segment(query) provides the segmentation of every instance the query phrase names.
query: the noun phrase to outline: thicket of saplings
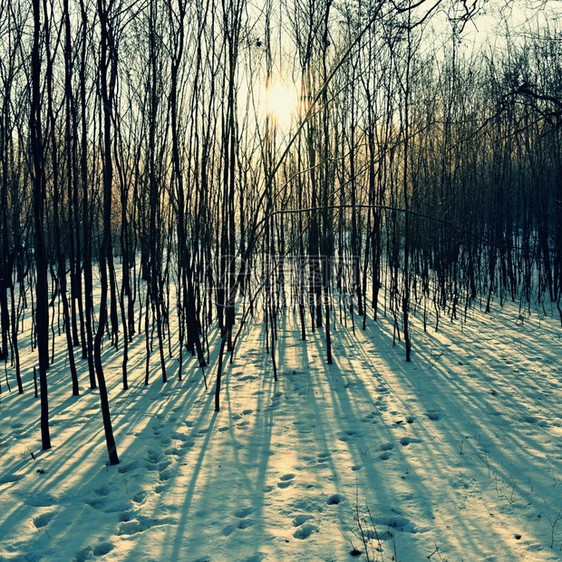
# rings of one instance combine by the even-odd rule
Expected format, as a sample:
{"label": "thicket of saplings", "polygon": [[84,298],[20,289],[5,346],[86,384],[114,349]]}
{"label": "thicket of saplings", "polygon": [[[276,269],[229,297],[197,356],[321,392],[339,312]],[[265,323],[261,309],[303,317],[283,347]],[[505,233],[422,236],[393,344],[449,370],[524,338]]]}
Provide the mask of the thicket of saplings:
{"label": "thicket of saplings", "polygon": [[[409,362],[411,358],[410,315],[421,314],[425,328],[439,329],[439,318],[460,319],[474,305],[490,312],[497,299],[560,312],[562,283],[561,30],[544,25],[514,33],[507,26],[497,45],[468,48],[467,32],[478,6],[444,1],[436,11],[427,2],[312,2],[266,3],[258,13],[241,0],[223,5],[210,1],[38,0],[0,3],[0,355],[5,367],[4,389],[33,392],[32,375],[38,374],[43,449],[49,449],[48,369],[58,354],[65,354],[70,392],[79,395],[78,372],[87,371],[91,389],[98,386],[110,464],[119,461],[113,437],[102,350],[122,357],[122,385],[129,388],[128,350],[138,338],[146,348],[145,383],[182,374],[189,353],[215,388],[215,408],[219,410],[221,371],[247,321],[262,322],[273,375],[277,376],[276,351],[280,315],[292,315],[304,338],[320,327],[326,340],[326,360],[330,364],[337,323],[357,330],[389,314]],[[263,92],[281,78],[296,89],[295,107],[277,116]],[[24,342],[38,352],[21,354]],[[67,345],[54,345],[59,335]]]}

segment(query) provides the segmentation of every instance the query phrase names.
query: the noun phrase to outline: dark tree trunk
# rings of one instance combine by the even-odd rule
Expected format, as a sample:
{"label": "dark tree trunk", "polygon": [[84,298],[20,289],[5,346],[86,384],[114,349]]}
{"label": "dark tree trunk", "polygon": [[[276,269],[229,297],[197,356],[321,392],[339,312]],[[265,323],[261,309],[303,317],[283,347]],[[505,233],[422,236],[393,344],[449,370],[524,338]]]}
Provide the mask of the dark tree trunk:
{"label": "dark tree trunk", "polygon": [[32,54],[31,59],[31,112],[30,127],[32,159],[33,208],[34,241],[36,276],[36,290],[35,321],[39,362],[39,374],[41,405],[41,426],[42,446],[43,450],[51,449],[51,443],[49,427],[49,408],[47,382],[47,371],[49,367],[49,352],[48,348],[49,334],[47,265],[44,235],[44,216],[45,182],[43,159],[43,144],[41,122],[41,62],[40,55],[41,11],[40,0],[33,0],[33,15],[34,21]]}

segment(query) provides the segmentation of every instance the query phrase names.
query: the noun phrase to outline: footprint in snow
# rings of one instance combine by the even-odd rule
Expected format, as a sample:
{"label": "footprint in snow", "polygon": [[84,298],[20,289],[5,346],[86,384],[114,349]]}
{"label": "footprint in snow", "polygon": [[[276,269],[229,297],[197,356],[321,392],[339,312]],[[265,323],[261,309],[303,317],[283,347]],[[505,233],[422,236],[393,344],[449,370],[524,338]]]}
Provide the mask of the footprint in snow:
{"label": "footprint in snow", "polygon": [[297,529],[293,534],[294,537],[301,540],[304,540],[310,537],[311,534],[318,532],[318,528],[315,526],[310,524],[306,524],[297,528]]}
{"label": "footprint in snow", "polygon": [[127,522],[137,517],[138,513],[132,510],[128,510],[121,513],[120,513],[119,517],[119,521],[122,522]]}
{"label": "footprint in snow", "polygon": [[242,562],[260,562],[265,559],[267,555],[262,553],[258,553],[247,558]]}
{"label": "footprint in snow", "polygon": [[99,557],[104,556],[108,554],[114,549],[114,545],[110,542],[102,542],[94,547],[88,546],[77,552],[77,553],[73,559],[76,562],[85,562],[92,559],[92,557]]}
{"label": "footprint in snow", "polygon": [[180,448],[176,447],[171,447],[167,449],[166,449],[165,453],[169,456],[174,456],[178,457],[182,455],[182,452]]}
{"label": "footprint in snow", "polygon": [[142,516],[138,516],[137,518],[122,522],[119,526],[118,532],[117,534],[121,536],[130,536],[144,531],[152,527],[173,524],[177,524],[177,520],[171,517],[157,518],[155,519]]}
{"label": "footprint in snow", "polygon": [[343,496],[339,494],[333,494],[328,498],[327,503],[329,505],[336,505],[340,504],[343,500]]}
{"label": "footprint in snow", "polygon": [[1,476],[0,479],[0,485],[2,484],[6,484],[16,482],[24,478],[24,475],[18,474],[6,474],[8,475]]}
{"label": "footprint in snow", "polygon": [[147,495],[147,491],[141,490],[139,491],[133,495],[132,500],[134,502],[138,504],[141,504],[145,499]]}
{"label": "footprint in snow", "polygon": [[100,556],[104,556],[110,553],[114,548],[114,547],[113,543],[109,542],[102,542],[97,545],[93,548],[93,552],[94,556],[98,557]]}
{"label": "footprint in snow", "polygon": [[254,512],[254,509],[251,507],[247,507],[243,508],[239,508],[236,510],[234,512],[235,517],[240,518],[244,518]]}
{"label": "footprint in snow", "polygon": [[347,442],[354,438],[355,437],[361,435],[357,432],[352,430],[348,430],[348,431],[343,432],[338,435],[338,439],[343,442]]}
{"label": "footprint in snow", "polygon": [[119,473],[124,474],[133,471],[137,469],[142,468],[142,462],[138,460],[128,463],[124,464],[120,464],[118,470]]}
{"label": "footprint in snow", "polygon": [[323,452],[325,453],[320,453],[317,457],[317,462],[320,463],[327,463],[329,460],[331,455],[327,452]]}
{"label": "footprint in snow", "polygon": [[287,488],[293,484],[292,480],[294,479],[295,475],[291,473],[281,476],[280,479],[281,481],[277,484],[278,488],[283,488],[281,489]]}
{"label": "footprint in snow", "polygon": [[160,471],[159,474],[159,480],[163,482],[167,481],[168,480],[173,476],[173,472],[171,468],[167,468],[165,469]]}
{"label": "footprint in snow", "polygon": [[425,413],[429,420],[434,421],[438,421],[442,419],[442,414],[440,411],[432,410]]}
{"label": "footprint in snow", "polygon": [[174,440],[186,442],[184,441],[188,441],[192,439],[189,435],[178,431],[176,431],[172,436]]}
{"label": "footprint in snow", "polygon": [[255,521],[252,519],[241,519],[238,524],[238,529],[245,529],[251,527],[255,524]]}
{"label": "footprint in snow", "polygon": [[162,456],[162,454],[160,450],[154,449],[149,449],[147,454],[149,462],[153,463],[157,463],[161,460]]}
{"label": "footprint in snow", "polygon": [[42,514],[38,516],[33,519],[33,523],[36,528],[42,528],[48,525],[55,515],[55,512],[48,512]]}
{"label": "footprint in snow", "polygon": [[[48,494],[44,494],[38,493],[40,494],[35,494],[31,497],[30,497],[25,500],[25,504],[29,506],[38,507],[49,507],[54,505],[57,503],[54,497]],[[1,481],[0,479],[0,483],[4,483]]]}
{"label": "footprint in snow", "polygon": [[107,502],[108,501],[104,498],[95,498],[93,499],[87,500],[86,499],[85,504],[89,505],[93,508],[99,510],[103,510]]}
{"label": "footprint in snow", "polygon": [[376,414],[372,412],[361,418],[361,421],[364,423],[373,423],[375,422]]}
{"label": "footprint in snow", "polygon": [[298,527],[302,525],[313,517],[312,515],[303,514],[299,514],[293,519],[292,524],[294,527]]}
{"label": "footprint in snow", "polygon": [[407,446],[411,443],[418,443],[422,442],[418,439],[406,437],[404,437],[400,439],[400,444],[405,447],[406,446]]}
{"label": "footprint in snow", "polygon": [[391,453],[388,451],[383,453],[382,453],[379,458],[382,460],[387,460],[391,457]]}
{"label": "footprint in snow", "polygon": [[104,485],[94,490],[97,495],[100,496],[107,496],[110,494],[111,490],[111,489],[108,485]]}

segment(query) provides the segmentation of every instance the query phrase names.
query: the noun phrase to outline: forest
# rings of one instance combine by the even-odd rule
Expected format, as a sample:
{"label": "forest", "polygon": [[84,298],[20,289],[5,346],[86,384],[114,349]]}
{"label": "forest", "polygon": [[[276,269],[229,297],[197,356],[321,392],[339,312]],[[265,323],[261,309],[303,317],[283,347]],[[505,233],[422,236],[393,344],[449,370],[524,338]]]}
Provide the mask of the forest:
{"label": "forest", "polygon": [[[40,403],[41,449],[61,446],[51,441],[49,393],[52,377],[63,384],[69,397],[96,389],[110,465],[120,464],[107,381],[107,356],[119,362],[120,389],[130,392],[195,376],[212,398],[215,413],[221,411],[221,388],[228,364],[245,360],[238,352],[245,330],[259,324],[267,376],[276,381],[283,371],[282,342],[288,323],[302,342],[321,338],[323,354],[318,360],[332,366],[341,333],[361,331],[384,320],[389,323],[394,351],[405,365],[416,361],[423,335],[452,323],[461,327],[476,310],[491,318],[509,304],[515,321],[537,311],[562,323],[562,40],[556,4],[471,0],[124,0],[0,0],[0,360],[3,373],[0,395],[33,393]],[[131,362],[132,350],[142,349],[142,360]],[[50,375],[57,360],[66,366]]]}

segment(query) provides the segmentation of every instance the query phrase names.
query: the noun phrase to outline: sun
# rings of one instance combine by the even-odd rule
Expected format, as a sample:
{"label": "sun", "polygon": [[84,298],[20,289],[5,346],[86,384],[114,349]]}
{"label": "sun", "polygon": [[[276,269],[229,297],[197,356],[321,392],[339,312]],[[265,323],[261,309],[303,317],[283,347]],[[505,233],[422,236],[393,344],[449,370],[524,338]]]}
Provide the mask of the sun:
{"label": "sun", "polygon": [[299,98],[297,88],[294,84],[280,80],[271,80],[265,89],[265,114],[270,118],[271,122],[276,129],[283,131],[289,130],[298,113],[298,106]]}

